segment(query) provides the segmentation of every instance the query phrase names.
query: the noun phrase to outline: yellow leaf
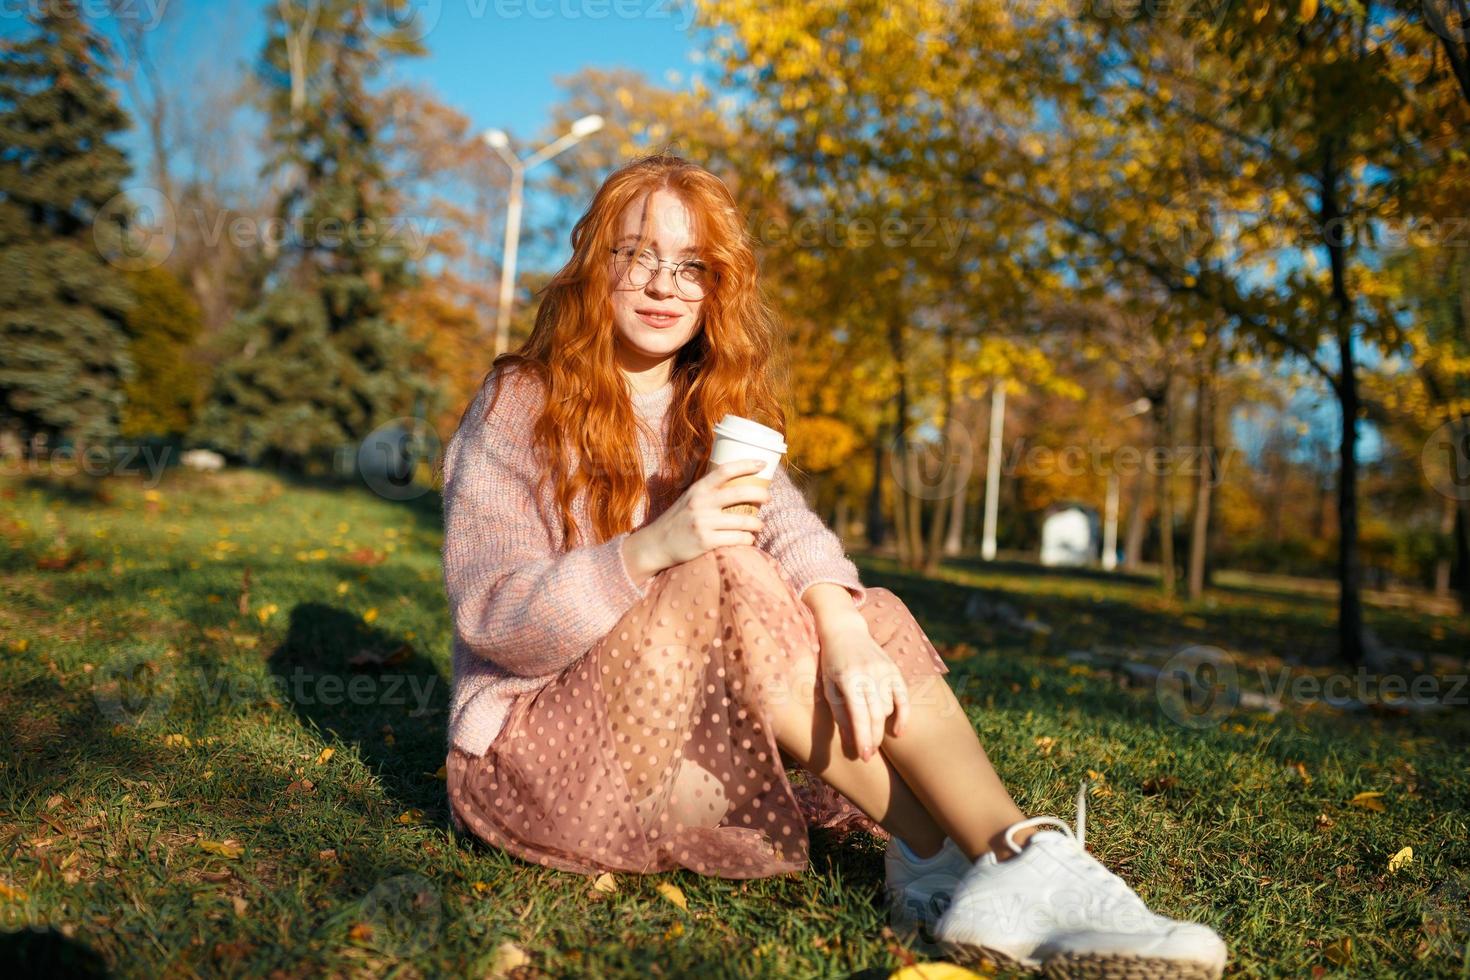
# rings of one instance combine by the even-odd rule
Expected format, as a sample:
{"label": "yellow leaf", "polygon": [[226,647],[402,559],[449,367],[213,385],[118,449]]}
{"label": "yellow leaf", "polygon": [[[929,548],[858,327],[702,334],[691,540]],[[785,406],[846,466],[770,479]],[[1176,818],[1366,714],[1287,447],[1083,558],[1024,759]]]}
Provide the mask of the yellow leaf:
{"label": "yellow leaf", "polygon": [[664,933],[663,938],[665,941],[676,938],[684,933],[684,927],[682,922],[675,922]]}
{"label": "yellow leaf", "polygon": [[374,622],[378,617],[379,613],[377,607],[371,607],[363,615],[363,620],[369,624]]}
{"label": "yellow leaf", "polygon": [[316,758],[315,763],[319,765],[323,764],[332,758],[334,754],[334,749],[330,747],[323,749]]}
{"label": "yellow leaf", "polygon": [[1386,807],[1381,798],[1385,793],[1378,791],[1367,791],[1356,794],[1350,801],[1350,805],[1376,812],[1385,812]]}
{"label": "yellow leaf", "polygon": [[419,823],[423,816],[423,810],[416,808],[412,808],[399,815],[397,819],[399,823],[407,825]]}
{"label": "yellow leaf", "polygon": [[593,886],[594,890],[605,893],[615,893],[617,890],[616,878],[610,873],[604,872],[595,879]]}
{"label": "yellow leaf", "polygon": [[434,775],[434,778],[441,780],[447,780],[447,765],[441,765]]}
{"label": "yellow leaf", "polygon": [[243,846],[234,838],[222,841],[202,840],[198,842],[201,849],[230,859],[237,858],[243,853]]}
{"label": "yellow leaf", "polygon": [[687,902],[683,893],[676,885],[668,882],[662,882],[657,885],[657,890],[663,897],[683,910],[688,911]]}
{"label": "yellow leaf", "polygon": [[529,955],[520,947],[509,941],[505,941],[497,949],[488,974],[488,978],[500,978],[505,976],[521,967],[529,965],[531,961]]}
{"label": "yellow leaf", "polygon": [[1352,938],[1346,936],[1327,945],[1324,949],[1324,953],[1329,961],[1338,966],[1346,964],[1352,957]]}
{"label": "yellow leaf", "polygon": [[890,974],[889,980],[983,980],[983,975],[952,963],[944,962],[925,962],[903,967]]}
{"label": "yellow leaf", "polygon": [[1318,9],[1318,0],[1300,0],[1299,7],[1299,17],[1303,22],[1312,20]]}
{"label": "yellow leaf", "polygon": [[1388,872],[1395,873],[1411,864],[1413,857],[1413,848],[1406,846],[1396,853],[1390,860],[1388,864]]}

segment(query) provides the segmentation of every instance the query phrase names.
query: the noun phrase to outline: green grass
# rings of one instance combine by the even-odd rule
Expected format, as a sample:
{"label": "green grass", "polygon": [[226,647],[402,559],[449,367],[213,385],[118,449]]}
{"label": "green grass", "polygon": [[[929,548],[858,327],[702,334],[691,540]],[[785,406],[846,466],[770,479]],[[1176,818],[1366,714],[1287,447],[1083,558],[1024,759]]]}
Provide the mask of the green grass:
{"label": "green grass", "polygon": [[[0,479],[0,845],[0,928],[47,927],[46,943],[125,975],[485,975],[505,942],[530,956],[516,975],[885,976],[914,955],[884,932],[879,841],[816,834],[807,875],[739,882],[683,873],[618,877],[615,893],[595,891],[589,878],[531,867],[450,830],[441,776],[451,640],[438,563],[441,521],[434,494],[407,503],[246,471],[208,476],[170,471],[156,490],[116,477],[91,490],[13,474]],[[1163,711],[1151,685],[1124,687],[1106,667],[1068,661],[1070,650],[1102,650],[1142,657],[1191,643],[1231,650],[1244,687],[1279,675],[1282,658],[1331,650],[1331,602],[1251,588],[1214,589],[1203,603],[1166,605],[1146,580],[963,562],[935,581],[902,573],[892,561],[861,559],[865,582],[895,589],[942,649],[960,653],[950,675],[995,763],[1025,811],[1072,817],[1077,783],[1091,771],[1102,778],[1089,801],[1089,846],[1160,911],[1210,922],[1228,939],[1235,975],[1470,976],[1470,711],[1417,715],[1292,705],[1278,715],[1238,711],[1210,726],[1179,725]],[[1368,620],[1387,642],[1445,656],[1470,650],[1467,622],[1372,608]],[[979,588],[1052,626],[1049,634],[965,622],[964,601]],[[0,959],[41,940],[16,933],[0,940]],[[1382,813],[1350,803],[1363,791],[1381,791]],[[663,880],[683,889],[687,912],[657,892]],[[1412,846],[1413,862],[1390,874],[1389,858]],[[352,657],[389,663],[354,669]]]}

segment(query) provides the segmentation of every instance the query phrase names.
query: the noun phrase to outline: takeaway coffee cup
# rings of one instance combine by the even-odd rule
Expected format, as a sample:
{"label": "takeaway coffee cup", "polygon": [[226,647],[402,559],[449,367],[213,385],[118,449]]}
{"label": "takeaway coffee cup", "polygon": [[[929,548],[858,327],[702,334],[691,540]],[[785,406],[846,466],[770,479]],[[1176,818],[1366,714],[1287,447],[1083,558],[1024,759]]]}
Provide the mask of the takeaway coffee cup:
{"label": "takeaway coffee cup", "polygon": [[[780,432],[749,419],[727,413],[714,427],[715,439],[707,469],[742,459],[758,459],[766,464],[757,472],[732,478],[726,485],[758,485],[769,487],[781,459],[788,448]],[[726,511],[747,514],[757,514],[759,509],[755,504],[740,503],[725,507]]]}

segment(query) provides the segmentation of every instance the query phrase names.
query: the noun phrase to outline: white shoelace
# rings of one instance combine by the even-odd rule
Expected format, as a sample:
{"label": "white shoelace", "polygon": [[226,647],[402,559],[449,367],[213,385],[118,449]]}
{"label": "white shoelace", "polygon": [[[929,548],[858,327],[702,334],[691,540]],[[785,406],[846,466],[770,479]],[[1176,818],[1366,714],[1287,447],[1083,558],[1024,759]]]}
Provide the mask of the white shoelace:
{"label": "white shoelace", "polygon": [[1053,816],[1038,816],[1018,822],[1007,829],[1005,833],[1005,842],[1013,852],[1019,852],[1021,848],[1012,836],[1015,831],[1035,826],[1050,825],[1055,826],[1074,839],[1080,848],[1085,848],[1086,820],[1086,800],[1088,781],[1084,779],[1080,785],[1077,797],[1076,810],[1076,826],[1075,830],[1061,819]]}

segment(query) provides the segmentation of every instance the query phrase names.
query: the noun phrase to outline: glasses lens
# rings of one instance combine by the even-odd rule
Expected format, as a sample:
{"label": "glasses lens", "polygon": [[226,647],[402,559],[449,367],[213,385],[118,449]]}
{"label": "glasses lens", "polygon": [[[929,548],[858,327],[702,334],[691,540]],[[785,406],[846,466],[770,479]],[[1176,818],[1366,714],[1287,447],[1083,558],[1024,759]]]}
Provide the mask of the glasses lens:
{"label": "glasses lens", "polygon": [[[635,255],[633,247],[618,249],[616,256],[616,265],[620,274],[632,287],[641,288],[655,277],[661,267],[660,261],[651,251],[645,250]],[[689,300],[703,299],[709,277],[707,266],[694,260],[679,264],[671,273],[678,295]]]}

